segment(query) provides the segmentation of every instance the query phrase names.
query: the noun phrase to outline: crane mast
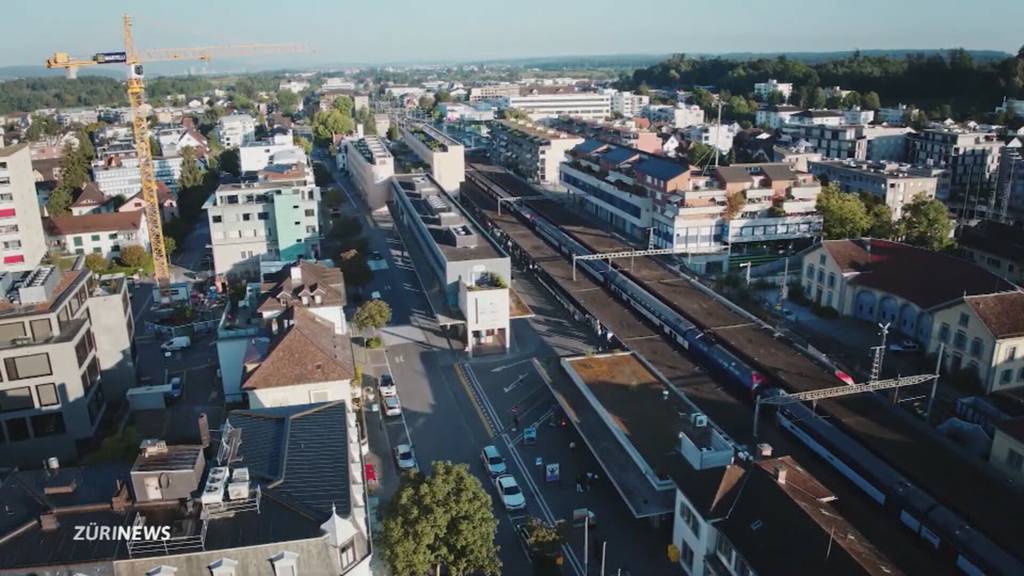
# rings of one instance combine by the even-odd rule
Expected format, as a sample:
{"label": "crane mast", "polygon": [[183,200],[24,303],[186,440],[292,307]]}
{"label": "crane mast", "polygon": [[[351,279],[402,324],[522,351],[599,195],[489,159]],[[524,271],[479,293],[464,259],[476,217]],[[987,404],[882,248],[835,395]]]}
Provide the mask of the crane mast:
{"label": "crane mast", "polygon": [[144,113],[145,93],[142,65],[135,51],[133,38],[131,17],[126,14],[123,18],[123,29],[126,59],[128,70],[127,91],[132,117],[134,139],[141,180],[141,188],[148,233],[154,265],[154,276],[158,286],[165,286],[170,280],[170,269],[163,232],[161,214],[151,148],[148,120]]}

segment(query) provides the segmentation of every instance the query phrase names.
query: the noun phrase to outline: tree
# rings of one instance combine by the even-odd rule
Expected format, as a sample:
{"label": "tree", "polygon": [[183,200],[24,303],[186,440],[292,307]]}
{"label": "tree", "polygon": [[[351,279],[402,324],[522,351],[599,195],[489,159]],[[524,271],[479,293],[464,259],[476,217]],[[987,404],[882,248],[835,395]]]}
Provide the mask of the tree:
{"label": "tree", "polygon": [[368,330],[376,331],[382,328],[390,322],[392,316],[392,312],[390,306],[382,300],[374,299],[363,303],[357,310],[353,318],[353,325],[361,331]]}
{"label": "tree", "polygon": [[710,145],[694,141],[690,145],[687,151],[687,159],[690,165],[695,166],[707,165],[714,156],[714,147]]}
{"label": "tree", "polygon": [[342,95],[335,99],[332,106],[334,110],[338,111],[343,115],[351,118],[354,105],[353,99],[346,95]]}
{"label": "tree", "polygon": [[490,497],[465,464],[454,464],[442,461],[434,463],[429,478],[416,475],[407,479],[389,505],[381,530],[382,540],[380,549],[394,576],[422,576],[428,573],[440,573],[442,566],[453,576],[462,576],[472,573],[498,575],[502,569],[494,537],[498,524],[492,510]]}
{"label": "tree", "polygon": [[726,201],[727,205],[723,213],[723,218],[727,220],[732,220],[741,213],[743,208],[746,204],[746,195],[745,191],[739,191],[727,194]]}
{"label": "tree", "polygon": [[311,154],[313,146],[312,142],[305,138],[297,135],[293,136],[293,143],[301,148],[307,156]]}
{"label": "tree", "polygon": [[432,110],[434,106],[435,102],[435,98],[428,94],[424,94],[420,96],[418,101],[418,105],[421,110],[428,111]]}
{"label": "tree", "polygon": [[110,264],[108,260],[101,254],[97,253],[89,253],[85,259],[85,266],[96,275],[108,269]]}
{"label": "tree", "polygon": [[331,110],[318,112],[314,115],[313,124],[313,132],[316,139],[322,142],[332,142],[335,135],[342,135],[351,133],[354,129],[354,122],[350,115],[345,114],[336,108]]}
{"label": "tree", "polygon": [[69,143],[65,145],[60,163],[61,176],[60,183],[69,192],[81,189],[84,184],[89,181],[89,176],[90,164],[83,150]]}
{"label": "tree", "polygon": [[51,192],[47,204],[47,212],[50,217],[57,217],[69,214],[73,199],[70,193],[65,186],[59,185]]}
{"label": "tree", "polygon": [[904,206],[902,217],[899,222],[898,230],[904,242],[937,251],[945,249],[951,246],[953,242],[951,238],[953,223],[945,206],[937,199],[918,196],[911,203]]}
{"label": "tree", "polygon": [[889,239],[894,237],[896,233],[896,227],[892,217],[892,212],[889,206],[882,202],[876,202],[868,208],[868,215],[871,223],[866,235],[875,238]]}
{"label": "tree", "polygon": [[390,124],[387,130],[387,139],[391,141],[397,141],[400,137],[399,131],[396,125]]}
{"label": "tree", "polygon": [[124,265],[134,269],[143,268],[147,262],[149,255],[143,246],[133,244],[124,247],[120,252],[120,259]]}
{"label": "tree", "polygon": [[871,227],[871,220],[863,203],[857,195],[842,192],[835,183],[831,183],[825,187],[819,195],[816,207],[823,217],[823,235],[829,239],[843,239],[860,237]]}
{"label": "tree", "polygon": [[650,90],[649,86],[645,83],[641,83],[636,90],[636,94],[644,96],[650,96]]}
{"label": "tree", "polygon": [[237,177],[241,175],[240,152],[236,147],[222,151],[218,158],[218,162],[220,170],[231,174]]}
{"label": "tree", "polygon": [[767,102],[772,105],[777,105],[781,104],[785,102],[785,96],[781,92],[777,91],[772,91],[767,98]]}
{"label": "tree", "polygon": [[557,530],[536,517],[531,517],[525,525],[526,539],[526,544],[529,548],[532,561],[533,572],[535,576],[561,576],[562,572],[559,561],[562,557],[560,549],[562,543],[562,539]]}
{"label": "tree", "polygon": [[826,107],[827,97],[824,90],[820,87],[815,87],[810,96],[809,103],[810,108],[815,109],[821,109]]}
{"label": "tree", "polygon": [[277,94],[277,101],[280,108],[285,114],[294,114],[297,110],[299,99],[298,95],[289,90],[280,90]]}
{"label": "tree", "polygon": [[352,249],[342,253],[340,259],[341,261],[340,266],[347,286],[351,286],[356,288],[367,285],[372,279],[373,274],[368,265],[365,257],[359,251]]}
{"label": "tree", "polygon": [[867,110],[879,110],[881,106],[880,102],[880,98],[877,92],[873,91],[870,91],[863,95],[861,106]]}
{"label": "tree", "polygon": [[165,252],[168,256],[175,252],[177,248],[177,242],[174,237],[169,234],[165,234],[164,239]]}
{"label": "tree", "polygon": [[196,157],[194,149],[190,146],[186,146],[181,151],[181,169],[178,181],[179,187],[184,190],[185,189],[194,188],[202,185],[204,181],[204,176]]}
{"label": "tree", "polygon": [[862,100],[861,96],[858,92],[854,91],[849,91],[842,99],[842,106],[848,109],[856,107],[861,106]]}
{"label": "tree", "polygon": [[504,118],[514,120],[528,121],[529,117],[526,111],[518,108],[509,108],[504,111]]}

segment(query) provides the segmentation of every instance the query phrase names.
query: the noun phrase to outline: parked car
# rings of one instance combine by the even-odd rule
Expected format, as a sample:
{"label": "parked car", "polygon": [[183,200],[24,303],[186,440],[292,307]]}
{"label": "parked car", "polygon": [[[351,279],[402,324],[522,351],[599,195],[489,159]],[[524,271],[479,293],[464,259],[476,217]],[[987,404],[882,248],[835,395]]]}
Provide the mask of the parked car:
{"label": "parked car", "polygon": [[394,395],[395,396],[385,396],[383,399],[384,412],[386,416],[396,417],[402,415],[402,408],[398,396]]}
{"label": "parked car", "polygon": [[379,251],[372,251],[370,257],[373,260],[382,260],[383,258]]}
{"label": "parked car", "polygon": [[494,480],[494,485],[500,499],[507,511],[519,510],[525,508],[525,497],[517,482],[513,476],[509,474],[504,474],[497,476]]}
{"label": "parked car", "polygon": [[181,397],[183,392],[182,381],[181,377],[172,377],[168,383],[171,386],[168,396],[173,399],[177,399]]}
{"label": "parked car", "polygon": [[378,382],[378,386],[381,396],[386,397],[397,395],[397,387],[391,375],[386,373],[381,375]]}
{"label": "parked car", "polygon": [[507,469],[505,461],[498,451],[496,447],[492,445],[487,445],[482,449],[480,457],[484,467],[492,478],[506,473]]}
{"label": "parked car", "polygon": [[178,336],[172,338],[161,344],[161,349],[165,352],[171,352],[185,349],[191,346],[191,340],[189,336]]}
{"label": "parked car", "polygon": [[418,470],[418,466],[416,462],[415,456],[411,445],[402,443],[394,447],[394,452],[397,465],[400,470]]}
{"label": "parked car", "polygon": [[382,300],[381,295],[379,291],[372,291],[371,294],[371,299],[374,300]]}
{"label": "parked car", "polygon": [[920,351],[920,347],[917,343],[910,339],[904,339],[888,345],[888,351],[895,353],[911,353]]}

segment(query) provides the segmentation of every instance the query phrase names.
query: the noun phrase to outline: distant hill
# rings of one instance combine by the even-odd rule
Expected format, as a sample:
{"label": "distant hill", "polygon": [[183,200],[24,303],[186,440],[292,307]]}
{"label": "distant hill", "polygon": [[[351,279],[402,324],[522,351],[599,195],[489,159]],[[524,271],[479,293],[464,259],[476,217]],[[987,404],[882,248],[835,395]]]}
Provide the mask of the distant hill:
{"label": "distant hill", "polygon": [[[764,53],[742,52],[711,54],[688,54],[695,57],[707,56],[740,61],[753,60],[761,58],[774,58],[784,54],[787,58],[810,64],[839,60],[851,57],[859,52],[861,56],[874,57],[903,58],[908,55],[923,54],[927,56],[938,53],[943,54],[947,53],[949,49],[892,49],[888,50],[876,49],[857,50],[822,52],[770,52]],[[984,62],[1004,59],[1012,55],[1006,52],[991,50],[967,50],[966,52],[976,61]]]}

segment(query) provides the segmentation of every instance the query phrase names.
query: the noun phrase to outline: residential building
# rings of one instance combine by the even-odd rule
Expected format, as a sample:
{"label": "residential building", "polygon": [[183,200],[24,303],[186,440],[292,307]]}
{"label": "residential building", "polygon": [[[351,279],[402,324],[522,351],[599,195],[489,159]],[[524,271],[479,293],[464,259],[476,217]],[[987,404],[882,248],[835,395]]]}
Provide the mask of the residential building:
{"label": "residential building", "polygon": [[298,163],[307,164],[305,152],[293,143],[291,131],[282,131],[281,133],[263,141],[255,141],[244,144],[239,149],[241,171],[243,174],[262,170],[271,164],[294,164]]}
{"label": "residential building", "polygon": [[208,149],[208,141],[200,132],[193,127],[176,127],[164,128],[157,130],[155,136],[159,142],[162,155],[167,157],[180,156],[183,149],[190,146],[198,157],[205,156]]}
{"label": "residential building", "polygon": [[760,105],[755,114],[755,123],[757,126],[769,129],[778,129],[789,123],[791,118],[796,114],[803,111],[798,106],[782,105]]}
{"label": "residential building", "polygon": [[[252,574],[369,576],[373,545],[370,540],[367,485],[358,417],[347,400],[320,404],[270,409],[235,410],[229,413],[207,460],[208,433],[194,432],[196,444],[169,444],[163,440],[145,439],[133,464],[105,464],[66,468],[53,459],[44,470],[21,470],[5,473],[0,494],[0,505],[10,513],[0,528],[0,569],[7,573],[86,573],[116,576],[154,576],[191,575],[239,576]],[[84,526],[109,528],[146,527],[136,538],[99,538],[87,546],[66,546]]]}
{"label": "residential building", "polygon": [[251,115],[238,113],[223,116],[218,120],[215,132],[218,140],[223,147],[228,148],[238,147],[255,139],[255,128],[256,124],[255,120]]}
{"label": "residential building", "polygon": [[38,264],[47,251],[46,239],[40,215],[40,205],[37,193],[36,177],[28,145],[22,144],[0,149],[0,254],[2,258],[0,265],[0,272],[10,272],[31,270]]}
{"label": "residential building", "polygon": [[724,125],[715,125],[705,124],[692,126],[682,130],[683,137],[690,142],[694,142],[716,147],[723,153],[727,153],[732,149],[734,140],[737,134],[742,130],[738,123]]}
{"label": "residential building", "polygon": [[322,89],[329,90],[355,90],[355,83],[352,81],[342,77],[329,77],[323,79],[322,85]]}
{"label": "residential building", "polygon": [[934,308],[930,337],[926,347],[928,353],[937,353],[940,346],[944,346],[943,361],[947,370],[953,374],[965,369],[976,379],[979,386],[985,393],[990,394],[1024,387],[1024,292],[1005,281],[990,288],[957,295]]}
{"label": "residential building", "polygon": [[465,180],[465,148],[462,144],[426,123],[407,124],[401,127],[402,140],[416,155],[430,166],[430,173],[434,180],[448,192],[454,194],[458,193],[460,184]]}
{"label": "residential building", "polygon": [[342,142],[342,151],[344,158],[342,164],[354,184],[366,200],[369,207],[374,210],[384,208],[391,197],[390,178],[395,174],[394,159],[383,140],[375,135],[357,139],[347,139]]}
{"label": "residential building", "polygon": [[663,123],[677,129],[704,124],[705,116],[703,109],[696,105],[690,105],[683,103],[678,103],[674,106],[666,105],[647,105],[642,110],[642,114],[655,124]]}
{"label": "residential building", "polygon": [[[0,439],[0,460],[9,465],[36,465],[48,455],[68,459],[78,456],[78,442],[90,440],[96,431],[107,405],[101,378],[101,369],[97,351],[97,336],[104,338],[109,336],[96,331],[88,302],[90,297],[90,273],[79,260],[73,268],[63,273],[56,266],[41,266],[27,272],[0,272],[0,356],[3,366],[3,378],[0,382]],[[121,310],[119,301],[117,309],[118,332],[130,331],[131,310]],[[122,292],[117,296],[127,302],[127,294]]]}
{"label": "residential building", "polygon": [[[821,234],[821,217],[816,210],[816,200],[821,186],[808,174],[797,173],[785,164],[741,164],[717,168],[712,177],[691,172],[687,164],[588,141],[571,151],[561,168],[562,181],[580,208],[609,223],[612,228],[641,242],[648,241],[658,248],[671,248],[690,255],[688,264],[703,271],[713,272],[726,264],[730,253],[742,254],[747,246],[778,242],[786,246],[814,240]],[[743,197],[743,204],[729,209],[730,197]]]}
{"label": "residential building", "polygon": [[777,145],[772,147],[772,161],[790,165],[796,172],[810,172],[809,166],[811,162],[821,161],[823,158],[821,153],[817,151],[805,140],[801,140],[788,146],[779,146]]}
{"label": "residential building", "polygon": [[102,378],[102,390],[107,401],[123,401],[126,391],[137,385],[137,352],[134,339],[135,333],[135,320],[130,298],[127,279],[123,273],[92,276],[89,280],[89,293],[87,303],[95,336],[96,352]]}
{"label": "residential building", "polygon": [[89,180],[82,188],[77,195],[70,206],[71,215],[76,216],[92,213],[111,212],[113,209],[109,199],[101,192],[95,182]]}
{"label": "residential building", "polygon": [[855,106],[847,110],[842,111],[843,117],[843,123],[855,125],[866,125],[872,123],[875,118],[875,110],[870,110],[862,109],[858,106]]}
{"label": "residential building", "polygon": [[[168,222],[178,217],[179,213],[177,200],[166,185],[161,182],[157,182],[157,192],[158,202],[160,206],[162,222]],[[145,202],[141,191],[128,199],[116,210],[119,212],[143,211],[145,207]],[[106,206],[112,206],[109,202]]]}
{"label": "residential building", "polygon": [[936,196],[940,178],[935,174],[935,169],[918,167],[888,162],[870,162],[851,160],[843,161],[808,161],[809,172],[823,182],[836,183],[844,192],[868,194],[882,200],[890,209],[894,219],[902,218],[903,206],[920,197],[932,198]]}
{"label": "residential building", "polygon": [[880,122],[896,126],[907,124],[907,119],[911,117],[917,110],[914,106],[910,106],[900,103],[893,107],[882,107],[877,111],[876,118]]}
{"label": "residential building", "polygon": [[650,101],[649,96],[628,92],[612,91],[611,108],[612,112],[627,118],[639,115],[645,107],[649,105]]}
{"label": "residential building", "polygon": [[991,220],[983,220],[973,225],[966,223],[959,228],[957,243],[960,253],[967,259],[997,276],[1001,276],[1018,285],[1024,285],[1024,229]]}
{"label": "residential building", "polygon": [[1005,474],[1015,483],[1024,481],[1024,417],[1020,417],[997,422],[995,425],[989,457],[989,463]]}
{"label": "residential building", "polygon": [[74,108],[70,109],[64,109],[56,114],[56,120],[62,127],[67,128],[74,124],[85,126],[98,122],[99,116],[97,109],[79,108]]}
{"label": "residential building", "polygon": [[[279,90],[286,90],[291,92],[294,94],[298,94],[310,87],[310,83],[308,81],[299,79],[291,79],[287,80],[282,80],[279,84]],[[325,79],[325,86],[326,84],[326,80],[335,80],[333,79]]]}
{"label": "residential building", "polygon": [[353,106],[353,112],[357,111],[363,108],[369,109],[370,103],[368,94],[360,93],[350,88],[327,89],[326,87],[321,89],[318,96],[319,100],[319,110],[324,111],[331,109],[338,98],[345,96],[352,100]]}
{"label": "residential building", "polygon": [[[141,178],[138,160],[132,151],[132,156],[112,156],[102,160],[93,161],[92,168],[93,178],[101,191],[106,197],[111,198],[118,196],[129,198],[141,190]],[[173,192],[178,191],[178,182],[181,173],[182,157],[153,157],[154,176],[156,180],[163,183]]]}
{"label": "residential building", "polygon": [[[865,239],[861,240],[827,240],[803,254],[802,282],[806,297],[819,305],[834,308],[841,315],[863,320],[871,324],[891,324],[891,334],[902,334],[929,348],[933,333],[940,324],[935,308],[964,296],[985,295],[1016,289],[1014,285],[961,258],[887,240]],[[937,275],[942,281],[922,282],[921,278],[933,278]]]}
{"label": "residential building", "polygon": [[468,353],[487,351],[507,352],[510,346],[511,290],[508,286],[511,278],[511,265],[509,256],[487,236],[442,187],[427,175],[403,175],[392,178],[395,222],[408,246],[412,243],[421,257],[411,257],[424,281],[425,291],[440,324],[454,327],[460,331]]}
{"label": "residential building", "polygon": [[803,126],[839,126],[844,124],[845,116],[843,112],[832,110],[804,110],[795,113],[789,117],[788,123]]}
{"label": "residential building", "polygon": [[907,136],[914,132],[911,128],[905,127],[874,125],[862,127],[862,132],[867,142],[866,159],[872,161],[887,161],[902,162],[906,160],[907,144]]}
{"label": "residential building", "polygon": [[69,216],[52,217],[44,220],[47,236],[47,243],[51,250],[79,255],[99,254],[108,259],[118,257],[125,246],[138,245],[149,251],[151,247],[144,210],[133,212],[105,212],[84,214],[79,216]]}
{"label": "residential building", "polygon": [[778,82],[776,79],[769,79],[765,82],[758,82],[754,84],[753,92],[755,97],[761,100],[768,100],[773,93],[779,93],[784,101],[788,101],[792,94],[793,90],[793,83]]}
{"label": "residential building", "polygon": [[611,95],[589,92],[573,92],[575,93],[542,94],[506,97],[502,99],[500,105],[501,109],[514,108],[524,111],[532,121],[566,115],[591,119],[602,120],[611,116]]}
{"label": "residential building", "polygon": [[1013,115],[1019,118],[1024,118],[1024,99],[1019,99],[1004,97],[1002,104],[995,109],[996,114],[1005,112]]}
{"label": "residential building", "polygon": [[993,217],[1008,222],[1012,222],[1019,226],[1024,225],[1024,148],[1019,137],[1007,143],[1001,150],[999,167],[997,179],[995,203]]}
{"label": "residential building", "polygon": [[663,143],[659,134],[653,131],[637,128],[633,121],[621,121],[608,122],[582,119],[565,116],[548,121],[548,125],[555,129],[587,138],[652,153],[657,153],[663,149]]}
{"label": "residential building", "polygon": [[215,271],[218,275],[258,277],[261,260],[290,262],[300,259],[315,259],[319,257],[320,244],[319,215],[320,190],[306,179],[304,169],[282,179],[271,178],[265,172],[260,180],[220,185],[203,206],[210,220],[210,232]]}
{"label": "residential building", "polygon": [[963,216],[980,216],[996,212],[995,191],[1003,142],[994,133],[972,132],[955,127],[926,129],[918,133],[908,134],[908,161],[913,164],[921,164],[948,169],[950,174],[950,187],[947,195],[938,196],[952,209]]}
{"label": "residential building", "polygon": [[[494,120],[495,116],[495,108],[486,102],[475,102],[468,104],[457,102],[443,102],[438,105],[438,109],[441,116],[448,122],[486,122]],[[379,135],[385,132],[378,132]]]}
{"label": "residential building", "polygon": [[516,84],[498,84],[496,85],[490,85],[471,87],[469,91],[469,102],[475,102],[485,100],[497,101],[512,97],[518,97],[520,94],[520,85]]}
{"label": "residential building", "polygon": [[565,158],[566,152],[585,141],[582,138],[529,123],[510,120],[499,120],[492,125],[489,154],[492,162],[504,166],[527,180],[553,186],[559,184],[559,167]]}
{"label": "residential building", "polygon": [[867,141],[864,135],[862,126],[835,125],[803,125],[793,129],[794,134],[799,136],[806,147],[820,153],[825,159],[846,159],[865,160],[867,156]]}

